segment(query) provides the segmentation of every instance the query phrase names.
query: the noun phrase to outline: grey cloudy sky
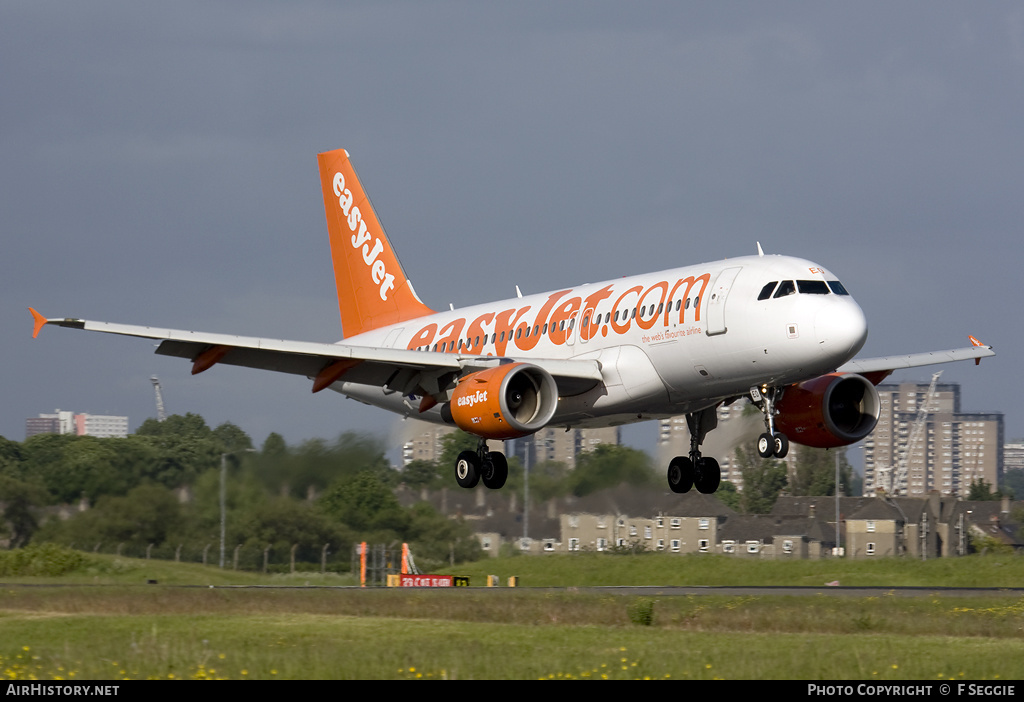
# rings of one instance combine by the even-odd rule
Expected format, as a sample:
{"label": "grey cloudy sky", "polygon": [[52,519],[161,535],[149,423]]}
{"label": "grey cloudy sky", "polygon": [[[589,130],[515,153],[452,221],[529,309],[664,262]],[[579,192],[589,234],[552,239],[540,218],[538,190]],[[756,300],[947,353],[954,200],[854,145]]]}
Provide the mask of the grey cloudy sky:
{"label": "grey cloudy sky", "polygon": [[[1007,438],[1024,436],[1024,416],[1019,405],[1022,337],[1020,294],[1024,197],[1024,9],[1018,2],[515,2],[53,2],[6,0],[0,6],[0,216],[2,234],[0,435],[23,440],[25,417],[58,409],[130,416],[132,429],[155,412],[150,375],[160,376],[168,411],[201,413],[211,425],[232,420],[260,443],[274,430],[292,443],[349,429],[387,434],[397,422],[391,416],[328,392],[313,396],[302,378],[221,366],[192,378],[188,362],[153,355],[151,342],[51,328],[32,341],[29,304],[47,315],[304,340],[337,341],[340,330],[315,154],[346,147],[421,298],[436,308],[510,297],[518,284],[525,293],[751,253],[759,240],[766,252],[804,256],[835,271],[869,316],[870,336],[862,356],[964,347],[969,333],[996,347],[997,358],[944,367],[943,381],[962,383],[964,411],[1004,411]],[[651,427],[630,435],[640,444],[655,438]],[[928,380],[931,368],[895,377]]]}

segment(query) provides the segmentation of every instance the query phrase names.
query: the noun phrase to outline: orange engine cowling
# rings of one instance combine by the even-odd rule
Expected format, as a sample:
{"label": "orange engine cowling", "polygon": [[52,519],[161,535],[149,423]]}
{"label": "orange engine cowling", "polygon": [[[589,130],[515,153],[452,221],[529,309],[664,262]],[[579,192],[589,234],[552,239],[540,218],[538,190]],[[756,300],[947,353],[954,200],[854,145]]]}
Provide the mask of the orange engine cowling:
{"label": "orange engine cowling", "polygon": [[775,405],[778,414],[775,420],[776,429],[786,434],[791,441],[816,448],[830,448],[848,445],[865,438],[874,428],[879,415],[880,401],[874,385],[862,376],[855,374],[832,373],[786,388],[781,399]]}
{"label": "orange engine cowling", "polygon": [[555,381],[547,371],[535,365],[523,363],[511,363],[476,372],[461,378],[442,414],[464,431],[486,439],[504,440],[528,435],[542,428],[550,421],[557,407],[558,393]]}

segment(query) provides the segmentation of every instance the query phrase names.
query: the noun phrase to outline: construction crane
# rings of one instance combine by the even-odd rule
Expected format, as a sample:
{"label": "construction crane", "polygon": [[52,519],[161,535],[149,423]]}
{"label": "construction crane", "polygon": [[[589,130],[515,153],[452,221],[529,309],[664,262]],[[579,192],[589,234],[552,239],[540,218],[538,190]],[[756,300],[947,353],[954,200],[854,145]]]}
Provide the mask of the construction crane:
{"label": "construction crane", "polygon": [[907,494],[908,490],[905,484],[910,456],[914,448],[924,431],[939,377],[943,374],[941,370],[932,375],[931,382],[923,400],[918,406],[918,412],[907,441],[906,449],[897,460],[896,465],[879,470],[879,479],[878,483],[889,495],[893,495],[902,490],[902,494]]}
{"label": "construction crane", "polygon": [[166,418],[166,414],[162,397],[160,381],[157,376],[152,376],[150,380],[154,387],[156,405],[157,415],[157,420],[162,423]]}

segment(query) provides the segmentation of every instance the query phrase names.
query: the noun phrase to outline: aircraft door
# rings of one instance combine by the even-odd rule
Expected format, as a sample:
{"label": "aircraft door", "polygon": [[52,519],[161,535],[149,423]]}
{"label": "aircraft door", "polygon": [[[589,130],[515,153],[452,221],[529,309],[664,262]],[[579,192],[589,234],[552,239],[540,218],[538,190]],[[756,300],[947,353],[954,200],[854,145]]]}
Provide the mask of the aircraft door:
{"label": "aircraft door", "polygon": [[707,335],[712,336],[726,333],[728,329],[726,324],[725,309],[726,302],[729,291],[742,267],[734,267],[723,270],[715,281],[707,298]]}
{"label": "aircraft door", "polygon": [[[581,317],[578,311],[573,313],[567,322],[566,337],[566,344],[571,347],[575,344],[579,324]],[[584,339],[581,335],[581,341]]]}

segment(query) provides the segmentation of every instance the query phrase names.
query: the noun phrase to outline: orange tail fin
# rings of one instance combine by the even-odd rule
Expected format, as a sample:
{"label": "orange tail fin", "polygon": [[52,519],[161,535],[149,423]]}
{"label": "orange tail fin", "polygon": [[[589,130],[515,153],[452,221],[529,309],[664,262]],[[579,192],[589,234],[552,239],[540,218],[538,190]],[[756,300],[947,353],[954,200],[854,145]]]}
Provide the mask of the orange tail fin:
{"label": "orange tail fin", "polygon": [[345,149],[318,154],[319,166],[343,332],[345,338],[380,327],[434,313],[417,296],[400,263],[358,179]]}

